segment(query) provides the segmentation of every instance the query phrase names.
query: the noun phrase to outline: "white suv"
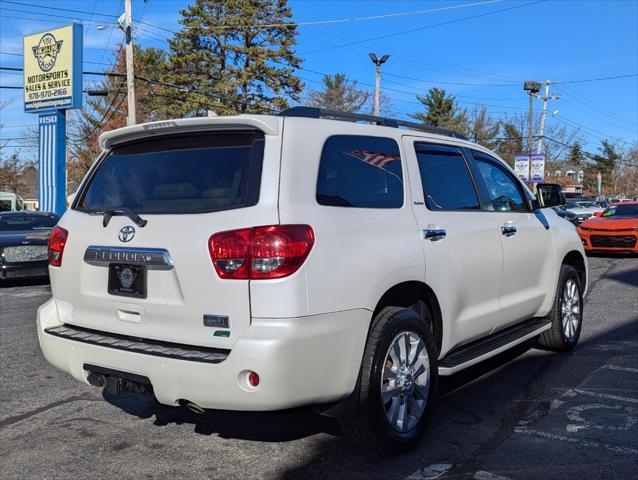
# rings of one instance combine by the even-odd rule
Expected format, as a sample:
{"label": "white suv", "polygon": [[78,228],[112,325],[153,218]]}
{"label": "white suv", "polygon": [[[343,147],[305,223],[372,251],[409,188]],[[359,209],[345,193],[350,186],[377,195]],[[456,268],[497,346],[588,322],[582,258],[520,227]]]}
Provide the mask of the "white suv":
{"label": "white suv", "polygon": [[273,410],[308,405],[339,419],[347,436],[361,445],[398,451],[414,446],[423,432],[428,411],[436,395],[438,375],[450,375],[531,338],[547,349],[568,350],[577,343],[581,328],[583,297],[587,282],[587,264],[580,239],[573,226],[548,207],[561,203],[561,193],[552,185],[542,185],[538,201],[514,175],[508,166],[490,151],[451,132],[388,119],[298,107],[276,116],[258,115],[183,119],[143,124],[106,133],[99,138],[104,151],[85,178],[75,200],[51,236],[49,251],[52,299],[38,309],[39,342],[47,361],[83,382],[109,389],[152,393],[164,405],[186,405],[192,409]]}

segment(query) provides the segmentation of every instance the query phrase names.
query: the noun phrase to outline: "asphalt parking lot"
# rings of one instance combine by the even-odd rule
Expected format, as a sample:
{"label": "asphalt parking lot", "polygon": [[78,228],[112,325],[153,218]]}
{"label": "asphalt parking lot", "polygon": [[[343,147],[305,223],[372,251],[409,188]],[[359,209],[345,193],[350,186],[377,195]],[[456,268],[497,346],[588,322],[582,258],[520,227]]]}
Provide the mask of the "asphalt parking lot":
{"label": "asphalt parking lot", "polygon": [[318,479],[377,478],[418,479],[473,478],[478,480],[529,479],[638,479],[638,258],[616,257],[590,257],[590,287],[581,342],[576,350],[565,355],[521,347],[441,382],[441,396],[423,441],[415,451],[396,457],[376,455],[351,446],[341,437],[338,426],[332,420],[315,416],[309,408],[273,413],[210,412],[199,416],[184,409],[159,405],[152,398],[132,395],[103,396],[100,390],[79,383],[48,365],[39,352],[34,322],[36,309],[51,295],[48,285],[19,285],[0,288],[0,476],[5,479],[108,478],[289,478]]}

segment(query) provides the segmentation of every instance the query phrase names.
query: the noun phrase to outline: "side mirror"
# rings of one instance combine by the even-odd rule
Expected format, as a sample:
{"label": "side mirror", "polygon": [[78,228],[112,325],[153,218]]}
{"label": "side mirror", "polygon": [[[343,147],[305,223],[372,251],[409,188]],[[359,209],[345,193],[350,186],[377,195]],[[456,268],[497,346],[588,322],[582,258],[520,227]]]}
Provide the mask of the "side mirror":
{"label": "side mirror", "polygon": [[592,214],[596,217],[600,217],[602,216],[602,212],[601,211],[597,211]]}
{"label": "side mirror", "polygon": [[537,200],[540,208],[547,208],[565,205],[565,198],[562,187],[558,184],[540,183],[537,186]]}

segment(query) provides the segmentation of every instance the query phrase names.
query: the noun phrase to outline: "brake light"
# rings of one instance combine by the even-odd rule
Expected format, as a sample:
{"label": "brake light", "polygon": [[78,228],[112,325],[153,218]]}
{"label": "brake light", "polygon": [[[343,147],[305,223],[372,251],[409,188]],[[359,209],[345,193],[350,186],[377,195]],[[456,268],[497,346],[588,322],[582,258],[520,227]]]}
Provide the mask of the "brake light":
{"label": "brake light", "polygon": [[209,251],[214,267],[220,278],[231,279],[270,279],[286,277],[298,270],[307,257],[314,244],[314,233],[310,225],[275,225],[220,232],[212,235],[209,240]]}
{"label": "brake light", "polygon": [[48,249],[49,264],[52,266],[59,267],[61,266],[63,253],[68,236],[68,231],[62,227],[56,226],[53,230],[49,238]]}

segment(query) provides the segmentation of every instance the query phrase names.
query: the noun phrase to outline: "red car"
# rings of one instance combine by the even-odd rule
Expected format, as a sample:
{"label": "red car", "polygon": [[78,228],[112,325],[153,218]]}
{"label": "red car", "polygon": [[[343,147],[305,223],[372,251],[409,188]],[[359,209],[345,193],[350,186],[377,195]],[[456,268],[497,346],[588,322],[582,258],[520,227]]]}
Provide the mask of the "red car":
{"label": "red car", "polygon": [[638,253],[638,202],[624,202],[610,204],[603,212],[598,212],[578,226],[578,231],[583,243],[586,252],[627,252]]}

